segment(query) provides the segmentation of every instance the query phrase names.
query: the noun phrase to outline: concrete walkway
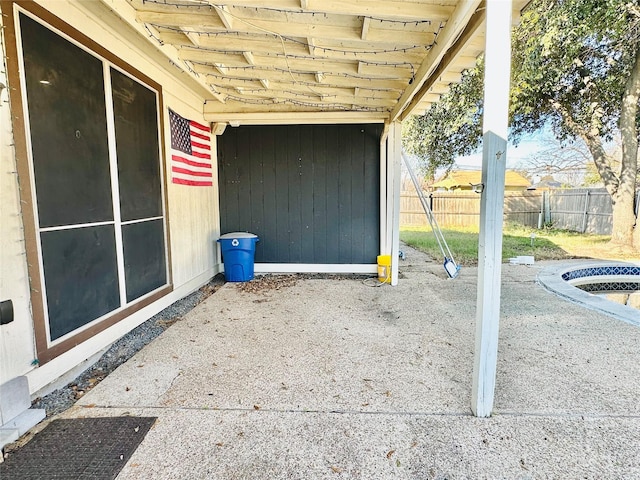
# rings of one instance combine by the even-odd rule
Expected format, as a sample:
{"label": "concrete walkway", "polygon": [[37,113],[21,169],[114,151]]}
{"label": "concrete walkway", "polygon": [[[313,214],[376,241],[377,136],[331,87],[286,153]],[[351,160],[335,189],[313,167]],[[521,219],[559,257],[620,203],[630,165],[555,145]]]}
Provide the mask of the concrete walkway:
{"label": "concrete walkway", "polygon": [[227,284],[84,396],[64,417],[134,415],[159,417],[156,423],[118,478],[122,479],[480,479],[607,478],[640,479],[640,328],[561,300],[534,283],[539,267],[503,265],[503,297],[495,412],[491,419],[477,419],[470,414],[477,269],[464,267],[457,280],[448,280],[442,266],[407,248],[408,259],[402,264],[400,286],[371,287],[356,279],[299,279],[292,285],[243,291],[240,284]]}

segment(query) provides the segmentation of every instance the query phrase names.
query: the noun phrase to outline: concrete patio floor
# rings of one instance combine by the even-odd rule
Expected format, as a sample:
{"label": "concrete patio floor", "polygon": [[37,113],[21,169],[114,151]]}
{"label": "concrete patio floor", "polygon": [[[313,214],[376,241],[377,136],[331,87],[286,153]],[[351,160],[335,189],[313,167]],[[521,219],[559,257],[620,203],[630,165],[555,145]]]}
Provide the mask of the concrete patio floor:
{"label": "concrete patio floor", "polygon": [[503,297],[494,417],[482,420],[471,416],[470,405],[475,327],[476,268],[463,268],[457,280],[448,280],[442,266],[407,247],[399,286],[374,288],[357,279],[304,279],[282,288],[243,292],[238,283],[225,285],[95,387],[61,417],[136,415],[159,418],[117,479],[388,479],[437,479],[640,478],[640,328],[580,307],[552,295],[534,282],[540,266],[503,265]]}

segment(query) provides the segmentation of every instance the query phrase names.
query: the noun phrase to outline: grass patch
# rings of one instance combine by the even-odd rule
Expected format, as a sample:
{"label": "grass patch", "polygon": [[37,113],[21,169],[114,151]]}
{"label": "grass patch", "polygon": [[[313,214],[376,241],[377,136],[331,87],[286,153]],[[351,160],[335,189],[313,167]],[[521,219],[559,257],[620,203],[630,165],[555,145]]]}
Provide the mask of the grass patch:
{"label": "grass patch", "polygon": [[[613,251],[609,245],[610,236],[600,235],[591,235],[559,230],[539,230],[516,225],[506,225],[503,230],[503,261],[507,262],[510,258],[522,255],[533,255],[536,261],[541,260],[558,260],[572,258],[600,258],[630,260],[640,258],[637,252],[627,250]],[[457,228],[443,229],[442,231],[456,262],[462,265],[477,265],[478,257],[478,228]],[[432,231],[428,226],[421,228],[406,228],[401,230],[400,237],[403,242],[427,254],[435,260],[443,260],[442,255]],[[533,242],[530,234],[535,234]]]}

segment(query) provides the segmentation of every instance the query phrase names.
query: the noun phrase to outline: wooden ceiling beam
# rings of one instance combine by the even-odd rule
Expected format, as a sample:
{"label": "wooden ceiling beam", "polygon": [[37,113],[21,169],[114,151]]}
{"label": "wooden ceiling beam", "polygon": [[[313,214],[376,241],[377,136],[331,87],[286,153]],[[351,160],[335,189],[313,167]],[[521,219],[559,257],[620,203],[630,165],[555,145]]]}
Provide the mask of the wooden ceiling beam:
{"label": "wooden ceiling beam", "polygon": [[285,82],[289,82],[298,80],[311,83],[315,82],[315,75],[312,73],[291,73],[287,71],[261,70],[257,76],[254,70],[237,69],[233,70],[223,67],[221,70],[220,66],[213,67],[199,64],[194,66],[194,71],[199,74],[210,75],[217,77],[221,74],[225,77],[241,80],[249,80],[256,79],[260,81],[265,80]]}
{"label": "wooden ceiling beam", "polygon": [[402,78],[410,79],[414,72],[409,63],[387,64],[389,65],[374,63],[360,62],[358,71],[359,75],[383,78],[383,77]]}
{"label": "wooden ceiling beam", "polygon": [[[381,107],[325,102],[311,102],[291,100],[271,101],[250,100],[245,102],[229,98],[226,104],[218,104],[221,106],[212,113],[218,114],[223,113],[233,114],[238,113],[254,114],[257,113],[268,113],[272,114],[278,112],[284,114],[288,114],[296,112],[341,112],[343,116],[347,117],[352,113],[360,112],[368,114],[377,118],[383,118],[387,116],[389,108],[385,107]],[[235,117],[227,116],[230,124],[242,124],[242,122],[237,120]],[[293,118],[294,123],[300,123],[298,115],[289,117],[289,124]],[[331,123],[349,123],[337,121]],[[205,120],[208,116],[205,113]]]}
{"label": "wooden ceiling beam", "polygon": [[[485,23],[486,9],[478,9],[469,20],[465,29],[456,41],[443,57],[441,62],[432,74],[416,93],[401,116],[402,120],[413,113],[414,109],[422,108],[423,101],[423,97],[427,96],[440,95],[448,90],[448,85],[454,81],[459,81],[460,74],[453,80],[446,79],[447,74],[447,70],[451,65],[464,61],[467,68],[475,64],[476,58],[465,58],[461,55],[467,44],[477,33]],[[442,85],[440,89],[434,88],[439,83]]]}
{"label": "wooden ceiling beam", "polygon": [[[301,10],[301,0],[217,0],[209,2],[216,5],[235,6],[241,6],[253,8],[267,7],[297,11]],[[132,4],[139,10],[158,10],[164,8],[169,11],[175,11],[176,7],[170,1],[166,4],[154,2],[149,2],[145,0],[125,0]],[[193,4],[201,10],[211,9],[214,7],[210,7],[203,2],[193,2]],[[188,2],[180,2],[184,4]],[[112,0],[105,0],[109,2]]]}
{"label": "wooden ceiling beam", "polygon": [[[367,41],[359,50],[355,44],[344,42],[340,45],[324,41],[315,43],[311,45],[301,42],[285,41],[285,49],[289,59],[298,57],[309,60],[316,59],[352,62],[359,61],[382,63],[386,62],[395,63],[419,64],[423,57],[419,53],[422,48],[412,48],[406,52],[393,50],[393,46],[386,44],[376,47]],[[200,35],[198,40],[199,48],[193,48],[193,43],[182,33],[160,31],[158,37],[165,44],[172,44],[175,48],[186,47],[180,51],[182,56],[196,60],[206,61],[206,56],[211,55],[240,54],[245,51],[250,51],[255,55],[279,57],[284,58],[282,43],[270,40],[265,37],[261,38],[236,36],[226,36],[219,38]],[[308,49],[315,51],[315,56],[310,55]],[[382,51],[387,47],[389,51]]]}
{"label": "wooden ceiling beam", "polygon": [[[265,96],[274,94],[274,92],[288,92],[292,94],[304,95],[316,95],[322,97],[336,97],[351,98],[353,103],[357,103],[360,96],[363,99],[375,99],[386,100],[394,102],[399,98],[400,93],[396,91],[387,91],[365,90],[358,89],[357,94],[354,88],[348,88],[326,87],[322,85],[307,86],[303,85],[292,88],[292,85],[275,82],[272,82],[270,90],[259,88],[235,87],[240,88],[244,91]],[[222,94],[229,91],[233,88],[229,86],[216,85],[216,87]]]}
{"label": "wooden ceiling beam", "polygon": [[[271,94],[276,91],[286,91],[294,93],[305,94],[313,92],[314,95],[325,96],[330,96],[355,97],[360,96],[365,97],[397,100],[402,92],[398,90],[375,90],[358,87],[355,88],[346,86],[342,87],[329,86],[320,84],[310,85],[295,83],[270,82],[270,90]],[[228,81],[224,82],[217,80],[214,84],[217,89],[222,93],[227,93],[232,90],[268,94],[267,90],[256,83],[253,87],[245,82],[234,86],[233,82]]]}
{"label": "wooden ceiling beam", "polygon": [[[225,65],[217,63],[213,65],[215,66],[215,69],[223,75],[228,75],[228,69]],[[202,70],[202,66],[194,66],[194,70],[198,73]]]}
{"label": "wooden ceiling beam", "polygon": [[[248,80],[256,80],[257,78],[276,82],[293,83],[299,81],[314,85],[316,82],[315,74],[311,73],[302,73],[283,71],[274,71],[262,70],[258,76],[252,70],[245,70],[235,71],[231,74],[229,69],[222,67],[225,73],[221,73],[218,67],[204,65],[194,64],[193,69],[196,73],[204,75],[211,75],[216,79],[222,77],[229,79],[234,79],[240,82]],[[406,79],[390,78],[382,79],[378,78],[362,77],[347,75],[337,75],[324,73],[324,84],[354,88],[354,87],[386,89],[404,89],[408,82]],[[213,84],[217,80],[211,80]]]}
{"label": "wooden ceiling beam", "polygon": [[309,58],[294,58],[276,57],[256,56],[256,66],[262,68],[275,68],[284,69],[291,68],[292,71],[300,71],[317,72],[321,73],[325,71],[334,71],[337,73],[349,73],[353,74],[357,73],[357,63],[353,61],[336,61],[320,59],[316,60]]}
{"label": "wooden ceiling beam", "polygon": [[[319,103],[356,104],[361,106],[390,108],[395,103],[395,99],[386,99],[371,97],[363,97],[357,98],[353,95],[349,96],[335,95],[324,95],[312,92],[304,93],[285,91],[280,91],[271,89],[262,91],[252,91],[242,90],[241,94],[246,98],[270,101],[275,99],[276,102],[281,101],[288,100],[312,103]],[[226,93],[224,89],[221,93]]]}
{"label": "wooden ceiling beam", "polygon": [[204,106],[204,117],[206,121],[218,123],[225,123],[232,121],[240,125],[258,125],[281,124],[288,124],[294,122],[301,124],[329,124],[333,123],[338,124],[361,123],[383,123],[387,114],[378,112],[354,112],[336,111],[332,112],[328,111],[319,112],[305,111],[301,108],[299,112],[291,114],[287,112],[272,112],[267,109],[265,111],[256,113],[235,111],[228,108],[226,112],[221,112],[216,108],[219,106],[211,102],[206,102]]}
{"label": "wooden ceiling beam", "polygon": [[310,37],[306,39],[308,40],[307,41],[309,52],[309,53],[311,56],[315,56],[315,42],[314,38]]}
{"label": "wooden ceiling beam", "polygon": [[[313,90],[328,95],[339,95],[343,96],[358,95],[354,93],[356,87],[362,96],[369,96],[381,98],[388,98],[397,99],[402,91],[393,89],[385,90],[375,90],[370,88],[347,86],[336,86],[323,84],[312,85]],[[299,91],[303,92],[308,89],[309,86],[302,84],[282,84],[274,83],[274,88],[286,90]]]}
{"label": "wooden ceiling beam", "polygon": [[192,32],[183,32],[183,33],[191,42],[195,47],[199,47],[200,45],[199,41],[200,41],[199,35],[191,33]]}
{"label": "wooden ceiling beam", "polygon": [[175,12],[155,11],[138,11],[136,15],[136,20],[141,23],[145,23],[154,25],[169,26],[176,28],[205,28],[216,29],[222,31],[227,30],[227,27],[216,9],[204,12],[191,12],[186,9],[179,13]]}
{"label": "wooden ceiling beam", "polygon": [[243,51],[243,56],[246,60],[249,65],[256,65],[255,58],[252,52],[246,51],[244,53]]}
{"label": "wooden ceiling beam", "polygon": [[206,62],[212,64],[219,63],[223,63],[229,66],[245,66],[249,65],[245,56],[244,53],[240,54],[216,52],[207,52],[195,50],[191,51],[186,49],[180,49],[178,52],[178,56],[181,60],[199,63]]}
{"label": "wooden ceiling beam", "polygon": [[[205,14],[197,15],[193,13],[172,13],[143,11],[138,13],[138,21],[145,23],[185,30],[192,29],[201,29],[212,33],[228,31],[281,35],[287,37],[298,37],[319,39],[323,38],[335,40],[362,40],[363,29],[362,25],[346,26],[305,22],[281,21],[257,18],[247,18],[231,17],[225,7],[215,7],[217,15]],[[434,27],[426,31],[410,31],[410,29],[397,29],[367,28],[366,40],[376,43],[380,43],[416,45],[430,45],[434,38],[434,31],[438,29]]]}
{"label": "wooden ceiling beam", "polygon": [[423,20],[440,21],[446,21],[452,14],[454,7],[449,5],[428,4],[424,2],[398,1],[388,0],[383,1],[377,0],[308,0],[308,5],[307,10],[322,13],[328,13],[344,15],[371,16],[378,18],[387,18],[395,20],[419,21]]}
{"label": "wooden ceiling beam", "polygon": [[371,22],[371,18],[369,17],[364,17],[363,20],[361,32],[361,40],[365,41],[369,32]]}
{"label": "wooden ceiling beam", "polygon": [[235,18],[231,15],[227,6],[216,6],[215,11],[226,28],[226,29],[230,31],[234,30],[234,22]]}
{"label": "wooden ceiling beam", "polygon": [[223,86],[243,89],[245,88],[249,89],[258,88],[258,89],[267,88],[257,79],[248,80],[246,79],[239,79],[229,78],[222,75],[214,79],[209,80],[209,83],[213,85],[217,88],[217,86]]}
{"label": "wooden ceiling beam", "polygon": [[413,43],[375,42],[359,40],[355,41],[350,41],[331,39],[316,39],[315,46],[316,55],[329,56],[341,56],[344,58],[349,58],[350,52],[353,52],[353,58],[363,59],[374,60],[378,58],[396,59],[396,61],[415,61],[419,62],[425,57],[428,47],[432,43],[424,44]]}
{"label": "wooden ceiling beam", "polygon": [[[200,44],[201,50],[194,50],[194,55],[200,54],[205,55],[212,51],[218,53],[223,53],[227,52],[236,53],[240,53],[246,51],[250,51],[255,54],[262,54],[283,55],[283,51],[281,42],[275,42],[267,37],[259,38],[249,38],[237,36],[227,36],[219,38],[215,37],[209,37],[200,35]],[[169,44],[174,45],[177,49],[181,46],[190,46],[191,42],[187,43],[186,38],[183,34],[178,34],[164,31],[160,31],[159,38],[164,44]],[[286,50],[289,55],[309,56],[306,44],[293,42],[285,42],[286,46]]]}
{"label": "wooden ceiling beam", "polygon": [[394,79],[401,78],[410,79],[412,72],[410,65],[406,64],[370,64],[366,62],[340,61],[306,58],[291,58],[256,55],[252,53],[244,52],[242,57],[237,55],[229,61],[222,55],[212,56],[212,62],[208,59],[206,53],[194,51],[192,56],[188,51],[183,51],[179,53],[182,59],[192,61],[196,63],[212,65],[224,62],[224,66],[230,70],[226,74],[233,75],[233,67],[247,70],[247,66],[259,76],[262,70],[290,70],[294,72],[315,74],[319,83],[324,80],[318,80],[318,76],[323,77],[325,71],[342,74],[355,74],[379,79],[390,78]]}
{"label": "wooden ceiling beam", "polygon": [[[366,15],[381,18],[387,18],[395,20],[418,21],[427,19],[433,21],[446,21],[451,15],[455,7],[454,2],[439,1],[435,2],[386,0],[382,1],[378,0],[271,0],[267,2],[263,0],[215,0],[215,5],[223,5],[231,7],[242,7],[257,8],[266,7],[275,8],[297,12],[301,11],[326,14],[361,16]],[[146,6],[146,9],[159,8]],[[140,0],[136,0],[137,4],[143,2]]]}

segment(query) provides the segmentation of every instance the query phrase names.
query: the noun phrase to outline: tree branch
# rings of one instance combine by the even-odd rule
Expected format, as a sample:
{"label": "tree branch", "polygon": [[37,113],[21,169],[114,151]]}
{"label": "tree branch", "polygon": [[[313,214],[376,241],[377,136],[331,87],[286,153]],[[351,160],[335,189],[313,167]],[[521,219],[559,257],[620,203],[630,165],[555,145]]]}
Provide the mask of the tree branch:
{"label": "tree branch", "polygon": [[582,138],[591,153],[597,170],[608,192],[614,197],[617,192],[620,184],[620,180],[609,164],[608,160],[608,156],[603,146],[599,128],[595,125],[591,125],[586,128],[574,121],[569,111],[562,105],[559,102],[551,100],[551,104],[553,109],[560,114],[565,124],[572,132],[576,136]]}

